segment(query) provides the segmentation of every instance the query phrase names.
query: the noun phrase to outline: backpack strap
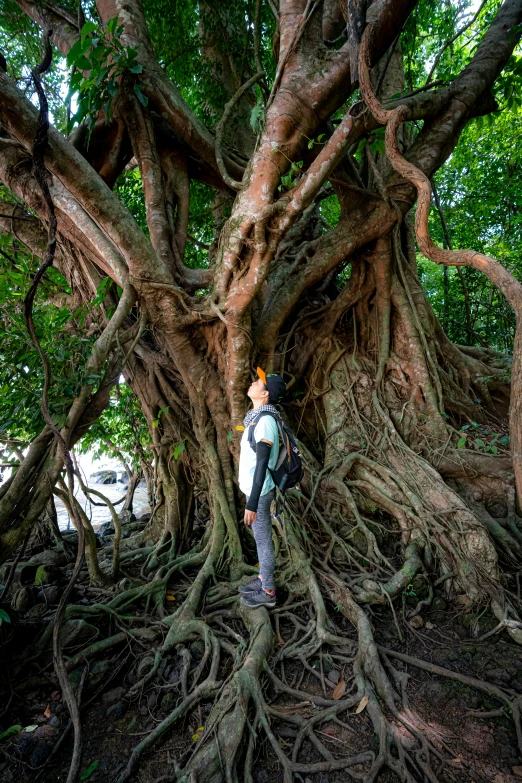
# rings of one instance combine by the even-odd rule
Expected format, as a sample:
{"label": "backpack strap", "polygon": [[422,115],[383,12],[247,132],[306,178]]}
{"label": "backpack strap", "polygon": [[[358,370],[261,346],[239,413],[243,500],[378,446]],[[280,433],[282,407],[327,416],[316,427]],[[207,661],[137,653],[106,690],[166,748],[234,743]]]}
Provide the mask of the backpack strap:
{"label": "backpack strap", "polygon": [[278,467],[280,463],[281,451],[284,457],[287,454],[284,433],[281,420],[268,411],[261,411],[250,424],[248,427],[247,439],[253,451],[256,452],[257,445],[254,436],[255,427],[263,416],[270,416],[275,420],[278,430],[279,435],[283,444],[283,448],[280,451],[280,456],[278,459]]}

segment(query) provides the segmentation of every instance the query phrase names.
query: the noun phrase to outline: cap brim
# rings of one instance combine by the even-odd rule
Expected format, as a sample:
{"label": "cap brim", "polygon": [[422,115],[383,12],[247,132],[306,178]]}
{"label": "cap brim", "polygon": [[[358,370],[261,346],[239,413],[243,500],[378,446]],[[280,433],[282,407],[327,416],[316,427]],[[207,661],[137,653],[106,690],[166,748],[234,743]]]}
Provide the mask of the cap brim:
{"label": "cap brim", "polygon": [[266,385],[267,380],[266,375],[266,373],[259,367],[258,366],[256,371],[258,376],[263,382]]}

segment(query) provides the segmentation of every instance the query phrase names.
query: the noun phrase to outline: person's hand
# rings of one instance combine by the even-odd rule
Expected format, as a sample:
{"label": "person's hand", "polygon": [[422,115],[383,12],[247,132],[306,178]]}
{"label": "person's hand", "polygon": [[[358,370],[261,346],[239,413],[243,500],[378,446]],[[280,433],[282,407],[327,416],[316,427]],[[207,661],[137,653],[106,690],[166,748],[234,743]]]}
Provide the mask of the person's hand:
{"label": "person's hand", "polygon": [[257,513],[253,511],[247,510],[245,510],[244,521],[244,522],[247,526],[251,526],[256,520],[257,516]]}

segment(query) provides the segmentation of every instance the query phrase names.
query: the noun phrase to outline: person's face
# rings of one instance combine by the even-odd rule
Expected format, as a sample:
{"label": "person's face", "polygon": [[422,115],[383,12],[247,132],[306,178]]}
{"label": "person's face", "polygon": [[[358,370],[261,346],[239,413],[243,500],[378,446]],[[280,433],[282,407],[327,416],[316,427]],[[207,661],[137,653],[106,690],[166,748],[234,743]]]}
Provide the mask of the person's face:
{"label": "person's face", "polygon": [[247,394],[249,398],[253,401],[260,401],[264,402],[268,401],[268,397],[269,395],[264,383],[261,379],[262,378],[258,378],[253,381],[248,390]]}

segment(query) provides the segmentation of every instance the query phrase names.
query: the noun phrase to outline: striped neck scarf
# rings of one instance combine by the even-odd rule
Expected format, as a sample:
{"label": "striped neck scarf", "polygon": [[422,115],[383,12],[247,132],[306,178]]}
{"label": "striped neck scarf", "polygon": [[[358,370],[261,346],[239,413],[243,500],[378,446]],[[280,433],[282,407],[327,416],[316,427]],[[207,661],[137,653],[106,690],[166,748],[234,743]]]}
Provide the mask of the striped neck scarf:
{"label": "striped neck scarf", "polygon": [[271,404],[266,404],[259,407],[255,409],[250,409],[247,413],[244,419],[243,424],[246,429],[254,420],[259,414],[263,412],[267,412],[271,414],[277,420],[281,420],[281,416],[279,412],[275,406]]}

